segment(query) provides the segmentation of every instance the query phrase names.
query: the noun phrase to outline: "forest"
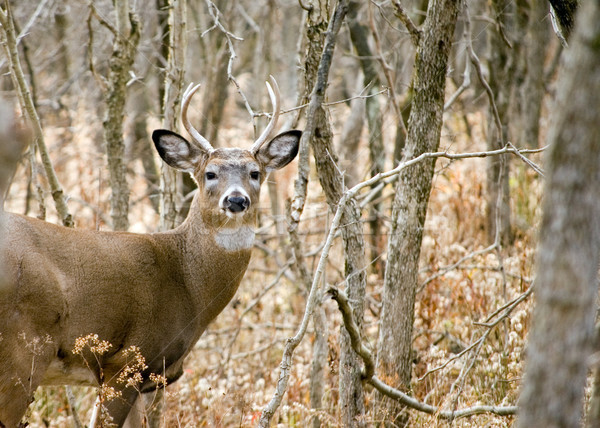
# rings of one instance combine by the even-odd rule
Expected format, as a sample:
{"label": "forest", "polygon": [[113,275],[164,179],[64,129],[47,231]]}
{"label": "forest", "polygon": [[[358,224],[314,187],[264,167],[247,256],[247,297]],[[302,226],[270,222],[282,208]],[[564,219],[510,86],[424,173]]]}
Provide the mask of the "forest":
{"label": "forest", "polygon": [[[147,236],[179,227],[193,210],[201,178],[173,169],[152,136],[155,129],[166,129],[188,137],[186,118],[211,148],[250,148],[255,140],[296,129],[302,131],[296,160],[267,176],[256,210],[256,225],[250,262],[235,295],[195,342],[175,381],[160,373],[151,392],[141,387],[146,367],[142,351],[122,371],[136,402],[125,426],[172,427],[534,427],[600,427],[600,328],[596,327],[600,234],[600,3],[571,0],[368,0],[155,0],[0,0],[0,198],[5,210],[77,230],[129,232]],[[111,400],[122,400],[101,377],[96,386],[64,385],[29,388],[23,422],[33,427],[111,426]],[[19,355],[33,374],[52,338],[7,336],[10,280],[0,264],[0,360]],[[68,353],[93,356],[101,367],[105,347],[118,346],[90,330]],[[116,307],[132,296],[124,279],[110,306],[80,308],[92,318],[111,319]],[[9,382],[0,370],[0,427],[10,416]],[[21,245],[10,236],[0,217],[0,248]],[[193,99],[185,98],[191,83],[200,84]],[[183,304],[164,307],[165,312],[183,310]],[[48,251],[42,242],[27,251]],[[64,249],[73,245],[64,231]]]}

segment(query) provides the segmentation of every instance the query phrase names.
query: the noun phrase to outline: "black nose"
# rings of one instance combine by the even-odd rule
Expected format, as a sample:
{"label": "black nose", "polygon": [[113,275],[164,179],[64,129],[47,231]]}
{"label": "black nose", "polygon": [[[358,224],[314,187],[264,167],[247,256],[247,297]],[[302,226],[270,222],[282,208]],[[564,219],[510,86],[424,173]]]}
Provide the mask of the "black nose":
{"label": "black nose", "polygon": [[248,198],[241,196],[231,196],[226,198],[226,208],[230,211],[235,213],[243,211],[247,209],[249,205],[249,201]]}

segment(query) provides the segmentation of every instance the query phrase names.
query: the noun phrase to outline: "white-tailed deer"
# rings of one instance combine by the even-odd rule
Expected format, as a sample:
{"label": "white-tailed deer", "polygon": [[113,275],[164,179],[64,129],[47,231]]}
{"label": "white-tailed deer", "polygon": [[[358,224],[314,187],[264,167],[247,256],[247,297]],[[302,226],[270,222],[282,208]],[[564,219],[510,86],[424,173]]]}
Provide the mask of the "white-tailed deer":
{"label": "white-tailed deer", "polygon": [[[279,91],[273,77],[267,86],[274,110],[269,124],[250,150],[238,148],[215,148],[191,126],[186,113],[191,98],[198,87],[189,88],[184,95],[182,121],[192,138],[192,142],[169,130],[155,130],[152,137],[160,156],[172,167],[192,174],[198,185],[188,217],[178,228],[162,233],[141,234],[70,229],[19,215],[7,214],[2,227],[6,246],[2,259],[9,278],[9,286],[0,289],[0,427],[11,428],[18,426],[38,385],[108,385],[121,395],[104,404],[115,425],[121,427],[139,393],[157,388],[149,374],[165,375],[168,382],[174,382],[182,373],[183,361],[208,325],[232,299],[247,268],[254,239],[254,226],[261,184],[269,172],[283,167],[296,157],[301,131],[294,130],[282,133],[267,141],[275,126],[279,111]],[[125,351],[136,345],[147,365],[138,388],[128,387],[117,379],[130,358]],[[112,345],[106,352],[92,355],[89,349],[81,354],[74,352],[76,339],[92,334]]]}

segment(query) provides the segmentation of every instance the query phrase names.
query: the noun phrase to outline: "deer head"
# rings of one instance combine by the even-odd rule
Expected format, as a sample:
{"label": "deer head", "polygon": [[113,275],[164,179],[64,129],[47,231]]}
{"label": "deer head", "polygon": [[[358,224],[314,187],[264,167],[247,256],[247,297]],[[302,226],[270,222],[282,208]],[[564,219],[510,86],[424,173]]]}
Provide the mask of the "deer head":
{"label": "deer head", "polygon": [[187,112],[190,101],[200,85],[194,86],[190,85],[185,92],[182,107],[182,122],[192,138],[191,142],[176,133],[166,130],[155,130],[152,137],[158,152],[164,161],[173,168],[192,174],[198,186],[198,200],[205,224],[219,226],[230,224],[251,223],[258,199],[261,186],[269,172],[282,168],[294,159],[298,151],[298,144],[301,132],[294,130],[282,133],[267,141],[276,125],[279,115],[279,90],[275,79],[271,76],[267,86],[273,106],[273,112],[270,122],[249,150],[237,148],[223,148],[215,149],[190,123]]}

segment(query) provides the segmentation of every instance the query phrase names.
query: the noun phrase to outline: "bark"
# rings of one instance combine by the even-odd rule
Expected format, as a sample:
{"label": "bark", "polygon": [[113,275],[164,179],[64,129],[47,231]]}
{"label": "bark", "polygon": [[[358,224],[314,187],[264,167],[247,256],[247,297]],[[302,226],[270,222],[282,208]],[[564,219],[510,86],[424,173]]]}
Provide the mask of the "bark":
{"label": "bark", "polygon": [[[507,0],[494,0],[490,3],[499,26],[488,32],[489,54],[488,66],[489,74],[489,83],[493,96],[489,107],[487,145],[488,150],[495,150],[504,146],[509,139],[508,131],[509,121],[509,107],[512,90],[516,55],[504,39],[513,27],[514,4]],[[514,240],[511,228],[510,205],[509,170],[510,155],[502,155],[497,157],[488,158],[487,175],[487,205],[486,212],[488,241],[493,244],[497,239],[504,245],[508,245]]]}
{"label": "bark", "polygon": [[[379,77],[377,71],[377,63],[369,46],[369,34],[368,27],[362,22],[363,18],[360,14],[360,3],[356,1],[349,2],[348,25],[352,43],[359,57],[364,79],[363,86],[371,85],[367,95],[372,95],[379,90]],[[369,96],[366,100],[365,109],[369,133],[369,150],[370,166],[369,175],[373,176],[384,170],[385,158],[385,152],[383,142],[382,117],[379,101],[376,96]],[[381,222],[379,218],[381,207],[381,203],[370,204],[369,223],[369,236],[371,252],[369,260],[377,260],[382,252]],[[377,270],[379,263],[375,263],[373,267]]]}
{"label": "bark", "polygon": [[159,213],[159,193],[158,191],[160,178],[158,167],[155,161],[153,144],[148,133],[147,123],[148,113],[151,108],[148,98],[148,93],[145,91],[139,91],[135,96],[134,100],[132,128],[133,141],[133,145],[135,152],[134,156],[141,160],[144,171],[144,176],[147,183],[149,199],[155,211]]}
{"label": "bark", "polygon": [[[166,62],[163,85],[163,94],[164,98],[161,103],[165,107],[162,112],[163,120],[163,128],[176,131],[181,109],[181,96],[184,83],[185,63],[185,49],[187,45],[187,13],[185,0],[167,0],[168,18],[165,30],[167,58],[163,58]],[[181,174],[168,166],[161,161],[159,210],[160,214],[160,230],[168,230],[173,228],[177,225],[178,215],[177,205],[178,201],[178,182]]]}
{"label": "bark", "polygon": [[[378,343],[377,373],[380,379],[405,391],[410,388],[412,361],[412,336],[419,256],[425,220],[435,163],[434,159],[421,162],[403,171],[399,174],[393,206],[392,221],[384,283],[383,304]],[[412,89],[413,95],[406,145],[404,149],[404,159],[410,159],[423,153],[436,151],[440,140],[448,59],[453,40],[454,29],[461,2],[449,0],[438,0],[430,3],[417,51]],[[381,403],[376,419],[402,425],[401,408],[398,404],[380,396]]]}
{"label": "bark", "polygon": [[[215,147],[219,147],[218,136],[219,129],[223,118],[223,113],[226,101],[228,97],[228,66],[230,55],[225,34],[222,31],[214,30],[210,33],[214,35],[209,45],[211,50],[206,56],[215,62],[211,66],[212,71],[209,72],[209,77],[207,86],[208,90],[205,94],[206,99],[203,103],[200,127],[200,133]],[[221,19],[226,19],[231,13],[231,8],[235,7],[235,2],[222,2],[214,2],[218,10],[222,12]]]}
{"label": "bark", "polygon": [[539,144],[540,120],[542,103],[545,92],[544,85],[544,63],[549,43],[549,30],[546,18],[548,11],[548,4],[546,0],[531,0],[530,16],[525,41],[525,64],[526,70],[525,79],[520,94],[522,110],[520,133],[518,145],[533,148],[537,148]]}
{"label": "bark", "polygon": [[[359,174],[357,159],[361,134],[363,129],[365,113],[365,99],[361,97],[353,99],[350,104],[351,111],[344,123],[339,144],[339,149],[341,161],[340,164],[341,168],[344,173],[344,181],[346,186],[350,188],[357,184],[361,178]],[[358,93],[363,87],[363,80],[360,72],[355,85],[355,92]]]}
{"label": "bark", "polygon": [[58,60],[59,71],[61,75],[61,80],[66,82],[71,76],[71,58],[69,54],[69,50],[66,42],[69,28],[69,21],[67,13],[65,9],[60,9],[54,13],[54,17],[56,25],[56,40],[59,45]]}
{"label": "bark", "polygon": [[[593,380],[590,398],[589,399],[589,408],[586,417],[586,428],[595,428],[600,426],[600,365],[596,362],[593,371]],[[600,350],[600,324],[597,323],[595,329],[594,347],[592,352],[598,353]]]}
{"label": "bark", "polygon": [[124,158],[125,152],[125,144],[123,136],[123,125],[127,95],[127,83],[130,77],[129,73],[134,61],[140,36],[140,24],[134,14],[129,12],[129,5],[127,0],[120,0],[115,3],[117,15],[117,24],[114,34],[113,51],[109,61],[109,68],[105,93],[107,109],[103,125],[111,187],[111,214],[114,230],[127,230],[129,223],[128,219],[129,203],[129,187],[127,181],[127,166]]}
{"label": "bark", "polygon": [[[327,364],[329,327],[327,317],[323,305],[319,305],[315,309],[313,316],[314,338],[310,377],[311,381],[309,395],[311,409],[318,411],[322,410],[325,387],[324,371]],[[314,415],[311,419],[311,424],[313,428],[318,428],[322,425],[318,415]],[[322,301],[323,297],[322,288],[319,292],[318,301]]]}
{"label": "bark", "polygon": [[[355,204],[350,204],[344,213],[342,221],[346,226],[342,228],[342,235],[345,260],[346,292],[353,303],[353,308],[358,325],[362,326],[364,297],[366,282],[364,270],[364,243],[360,218],[360,212]],[[360,361],[351,348],[350,341],[346,331],[342,329],[340,340],[340,368],[339,405],[343,424],[348,427],[363,426],[364,405],[363,390],[361,379]],[[332,143],[332,131],[324,109],[320,107],[315,114],[316,129],[310,143],[313,150],[317,172],[330,209],[334,212],[343,192],[343,182],[336,164],[337,160]],[[321,55],[327,55],[323,50],[323,44],[328,17],[326,2],[319,5],[313,4],[313,9],[307,14],[307,52],[305,60],[305,88],[314,87]],[[344,15],[348,6],[341,2]]]}
{"label": "bark", "polygon": [[597,95],[600,90],[600,8],[597,2],[584,2],[575,28],[571,45],[565,56],[562,72],[558,82],[557,98],[552,110],[551,128],[548,139],[551,145],[548,155],[548,170],[537,260],[536,291],[536,305],[529,337],[525,374],[519,404],[518,427],[542,426],[547,427],[580,427],[589,356],[593,350],[595,316],[598,288],[597,276],[600,251],[600,137],[600,100]]}

